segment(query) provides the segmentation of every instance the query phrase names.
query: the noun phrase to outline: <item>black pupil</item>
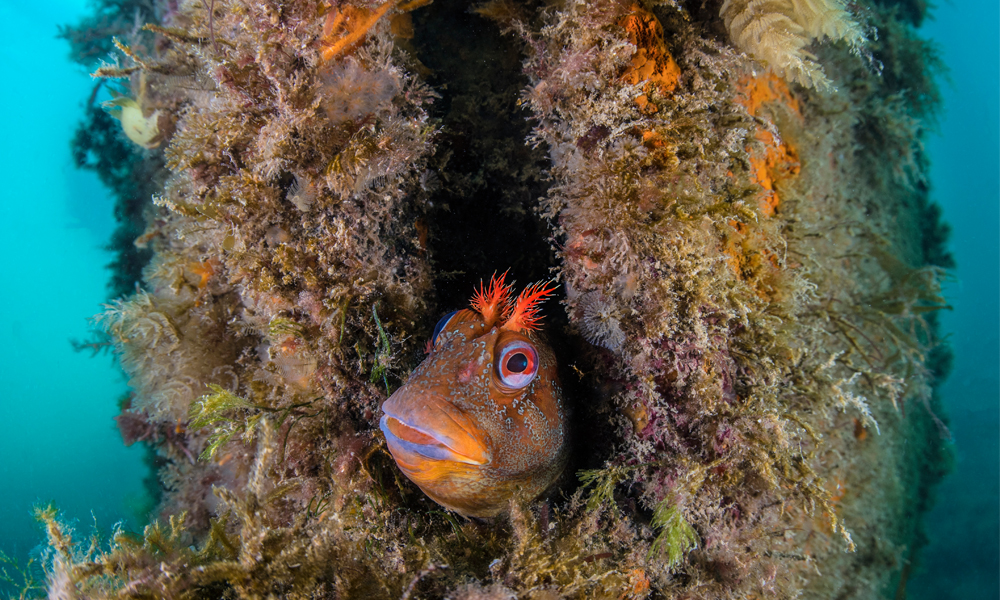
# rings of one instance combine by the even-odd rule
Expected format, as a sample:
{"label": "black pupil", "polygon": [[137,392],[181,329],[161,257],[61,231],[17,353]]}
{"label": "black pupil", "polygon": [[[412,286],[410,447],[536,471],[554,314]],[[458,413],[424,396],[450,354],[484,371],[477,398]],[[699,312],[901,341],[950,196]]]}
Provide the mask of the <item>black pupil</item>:
{"label": "black pupil", "polygon": [[507,371],[514,373],[521,373],[528,367],[528,360],[524,353],[518,352],[510,357],[507,362]]}

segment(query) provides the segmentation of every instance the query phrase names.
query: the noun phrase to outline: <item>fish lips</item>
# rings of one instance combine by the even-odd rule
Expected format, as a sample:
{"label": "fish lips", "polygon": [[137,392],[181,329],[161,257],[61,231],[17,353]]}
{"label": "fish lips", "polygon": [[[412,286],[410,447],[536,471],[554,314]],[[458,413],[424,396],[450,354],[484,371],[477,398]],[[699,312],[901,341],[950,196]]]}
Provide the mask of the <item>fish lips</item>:
{"label": "fish lips", "polygon": [[398,391],[383,404],[383,415],[380,420],[380,428],[386,438],[390,451],[398,462],[413,462],[405,458],[421,458],[425,460],[448,461],[476,466],[486,465],[490,460],[490,455],[485,445],[475,433],[475,425],[468,417],[445,401],[435,396],[399,396]]}

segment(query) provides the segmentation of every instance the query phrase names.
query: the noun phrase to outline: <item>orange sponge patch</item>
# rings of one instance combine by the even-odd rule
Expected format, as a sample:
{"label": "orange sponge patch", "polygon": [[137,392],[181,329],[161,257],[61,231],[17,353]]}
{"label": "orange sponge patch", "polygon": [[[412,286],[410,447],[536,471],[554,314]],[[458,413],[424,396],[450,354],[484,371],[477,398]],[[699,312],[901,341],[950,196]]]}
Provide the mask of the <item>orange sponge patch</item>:
{"label": "orange sponge patch", "polygon": [[643,88],[644,93],[635,99],[641,111],[648,113],[654,113],[659,109],[649,101],[648,95],[654,88],[661,94],[672,92],[677,86],[680,78],[680,68],[666,48],[662,26],[654,14],[634,4],[629,14],[619,21],[619,25],[625,28],[630,43],[636,46],[637,50],[633,56],[631,64],[621,78],[624,83],[633,85],[645,81]]}
{"label": "orange sponge patch", "polygon": [[735,101],[744,106],[750,114],[757,115],[760,108],[764,103],[779,102],[783,104],[795,114],[801,118],[801,112],[799,103],[790,92],[786,83],[772,72],[758,77],[744,76],[738,81],[738,93]]}
{"label": "orange sponge patch", "polygon": [[[780,198],[776,191],[776,184],[780,181],[797,175],[800,171],[800,163],[797,153],[791,145],[779,139],[764,129],[759,129],[754,136],[763,146],[763,152],[748,149],[750,156],[751,178],[763,189],[758,198],[760,213],[767,217],[773,216],[780,203]],[[787,88],[787,84],[772,73],[757,77],[742,77],[739,82],[739,92],[736,97],[736,101],[745,107],[750,114],[757,116],[763,105],[770,103],[781,104],[797,117],[801,118],[800,105]]]}
{"label": "orange sponge patch", "polygon": [[751,175],[754,181],[765,190],[758,199],[761,214],[768,217],[773,216],[780,202],[778,195],[775,191],[775,185],[778,181],[797,175],[800,171],[800,163],[796,152],[789,144],[777,141],[772,134],[765,130],[758,130],[755,137],[764,145],[764,154],[751,154],[750,160],[751,166]]}

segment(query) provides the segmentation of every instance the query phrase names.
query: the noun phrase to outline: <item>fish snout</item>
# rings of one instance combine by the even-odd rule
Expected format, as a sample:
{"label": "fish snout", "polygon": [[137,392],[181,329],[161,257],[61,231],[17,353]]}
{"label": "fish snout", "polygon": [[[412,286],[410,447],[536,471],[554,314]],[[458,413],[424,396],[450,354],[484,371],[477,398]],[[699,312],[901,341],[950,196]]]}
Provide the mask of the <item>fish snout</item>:
{"label": "fish snout", "polygon": [[382,406],[383,415],[380,421],[380,428],[385,436],[391,453],[401,467],[418,464],[427,461],[448,461],[476,466],[486,465],[490,460],[490,454],[481,434],[473,421],[459,409],[436,394],[409,394],[404,386],[390,397]]}

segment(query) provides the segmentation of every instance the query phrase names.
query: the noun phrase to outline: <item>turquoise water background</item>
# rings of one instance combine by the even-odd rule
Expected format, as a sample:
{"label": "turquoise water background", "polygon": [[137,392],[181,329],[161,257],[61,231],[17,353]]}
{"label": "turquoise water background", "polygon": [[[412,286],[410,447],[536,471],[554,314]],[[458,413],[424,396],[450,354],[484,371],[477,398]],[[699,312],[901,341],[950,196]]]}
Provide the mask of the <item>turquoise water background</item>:
{"label": "turquoise water background", "polygon": [[942,49],[942,57],[950,72],[950,83],[942,83],[944,107],[939,134],[927,140],[931,161],[932,198],[942,205],[945,219],[953,228],[950,246],[958,265],[953,282],[947,287],[947,297],[955,310],[942,314],[942,331],[949,334],[956,362],[941,391],[948,413],[957,459],[956,467],[939,488],[936,507],[925,517],[931,542],[920,559],[922,564],[907,589],[912,600],[1000,598],[1000,389],[1000,205],[1000,4],[995,0],[974,0],[966,2],[942,2],[921,30]]}
{"label": "turquoise water background", "polygon": [[5,34],[0,37],[0,58],[5,80],[0,123],[0,241],[0,487],[0,551],[22,560],[45,538],[31,516],[33,505],[54,501],[76,525],[82,537],[92,532],[94,524],[105,533],[119,520],[137,528],[133,507],[144,504],[142,480],[146,473],[140,447],[125,448],[112,420],[118,400],[127,390],[123,376],[116,370],[111,356],[74,352],[68,340],[88,338],[89,319],[106,302],[109,254],[104,249],[113,227],[112,201],[94,175],[74,168],[68,146],[93,85],[87,73],[68,60],[68,44],[55,38],[57,24],[76,21],[86,8],[83,0],[36,3],[0,0],[0,18]]}
{"label": "turquoise water background", "polygon": [[[31,516],[32,506],[53,500],[75,524],[81,538],[95,530],[107,533],[119,520],[132,529],[141,526],[136,514],[147,503],[141,479],[146,475],[141,448],[124,448],[113,422],[117,401],[128,389],[109,356],[74,352],[68,340],[88,337],[88,318],[101,310],[111,256],[103,250],[113,226],[111,200],[92,174],[73,168],[68,145],[94,84],[84,71],[67,60],[68,45],[55,37],[58,24],[76,22],[87,6],[80,0],[34,3],[0,0],[0,18],[6,34],[0,38],[0,60],[6,73],[0,129],[0,216],[0,484],[0,551],[23,562],[44,538]],[[938,503],[926,520],[931,540],[908,587],[910,599],[1000,598],[1000,254],[1000,13],[996,0],[941,5],[922,30],[939,44],[952,81],[941,86],[946,102],[940,133],[929,140],[934,197],[953,227],[951,246],[959,265],[947,295],[956,310],[943,316],[944,331],[949,332],[957,361],[943,389],[958,461],[955,470],[938,490]]]}

